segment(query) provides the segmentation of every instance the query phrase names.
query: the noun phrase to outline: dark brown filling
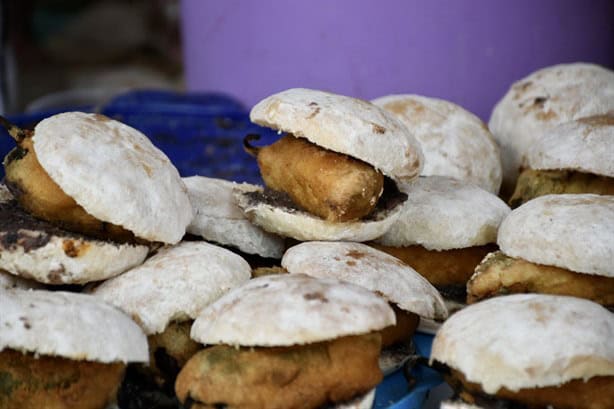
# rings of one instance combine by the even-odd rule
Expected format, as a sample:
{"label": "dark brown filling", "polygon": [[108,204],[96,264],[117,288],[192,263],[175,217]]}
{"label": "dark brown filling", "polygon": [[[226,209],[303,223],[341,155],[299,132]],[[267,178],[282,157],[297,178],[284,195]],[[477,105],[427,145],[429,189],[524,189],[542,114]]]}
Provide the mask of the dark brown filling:
{"label": "dark brown filling", "polygon": [[[20,247],[26,252],[38,249],[47,245],[53,236],[80,241],[87,241],[96,240],[117,246],[121,244],[111,240],[96,239],[79,233],[70,232],[59,227],[49,222],[36,218],[21,208],[15,200],[0,203],[0,245],[4,248],[13,251]],[[72,249],[66,249],[67,255]]]}

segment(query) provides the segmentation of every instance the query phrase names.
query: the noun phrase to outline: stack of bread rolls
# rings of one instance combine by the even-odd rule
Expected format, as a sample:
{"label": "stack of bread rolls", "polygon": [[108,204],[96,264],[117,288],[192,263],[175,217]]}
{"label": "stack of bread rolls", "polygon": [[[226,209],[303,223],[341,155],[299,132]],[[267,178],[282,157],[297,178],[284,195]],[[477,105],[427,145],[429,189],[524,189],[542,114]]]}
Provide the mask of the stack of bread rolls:
{"label": "stack of bread rolls", "polygon": [[368,101],[300,87],[268,96],[253,107],[249,117],[256,124],[279,131],[278,141],[261,147],[255,135],[245,136],[244,149],[257,161],[264,185],[238,183],[197,175],[181,178],[170,160],[140,132],[105,116],[73,112],[47,118],[30,131],[1,121],[18,146],[5,157],[6,185],[0,192],[0,408],[105,409],[114,404],[121,408],[371,408],[375,389],[385,375],[400,368],[414,352],[411,339],[416,329],[435,334],[431,365],[442,372],[465,407],[541,407],[601,409],[614,407],[614,291],[614,195],[614,143],[614,72],[591,64],[567,64],[542,69],[515,83],[495,107],[489,125],[453,102],[411,94],[395,94]]}

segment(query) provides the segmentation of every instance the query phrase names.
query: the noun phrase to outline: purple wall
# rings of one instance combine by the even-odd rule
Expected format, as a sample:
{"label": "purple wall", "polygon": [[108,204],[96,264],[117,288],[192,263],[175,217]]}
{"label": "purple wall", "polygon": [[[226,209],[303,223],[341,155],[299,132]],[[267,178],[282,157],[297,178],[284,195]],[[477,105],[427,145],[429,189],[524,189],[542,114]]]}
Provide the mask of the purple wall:
{"label": "purple wall", "polygon": [[562,62],[587,61],[614,67],[614,1],[527,0],[513,1],[479,0],[452,1],[400,0],[325,0],[307,1],[275,0],[183,0],[182,9],[187,85],[189,90],[222,91],[238,97],[249,106],[271,93],[292,87],[313,87],[368,99],[391,93],[415,93],[449,99],[488,119],[492,107],[513,81],[540,67]]}

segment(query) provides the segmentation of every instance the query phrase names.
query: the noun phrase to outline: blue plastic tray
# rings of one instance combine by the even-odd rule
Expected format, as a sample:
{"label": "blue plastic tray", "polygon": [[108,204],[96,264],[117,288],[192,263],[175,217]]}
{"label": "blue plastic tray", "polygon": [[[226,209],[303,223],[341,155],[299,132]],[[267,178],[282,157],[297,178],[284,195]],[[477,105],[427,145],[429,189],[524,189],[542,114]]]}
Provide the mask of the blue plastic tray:
{"label": "blue plastic tray", "polygon": [[[240,182],[261,183],[256,161],[242,150],[242,141],[246,135],[252,133],[261,135],[261,144],[269,144],[278,138],[276,132],[254,125],[249,121],[248,112],[238,101],[220,94],[183,94],[164,91],[137,91],[119,96],[95,110],[135,127],[149,137],[155,145],[167,154],[182,176],[200,175],[227,179]],[[418,381],[411,389],[401,370],[391,374],[377,387],[374,409],[417,409],[421,407],[429,390],[443,382],[441,376],[427,367],[417,366],[410,374]],[[94,107],[68,107],[64,110],[19,115],[9,118],[16,124],[23,127],[33,128],[37,122],[53,114],[71,110],[93,111]],[[414,338],[418,354],[426,357],[430,356],[432,336],[418,333]],[[0,152],[4,156],[15,144],[7,133],[0,138]]]}

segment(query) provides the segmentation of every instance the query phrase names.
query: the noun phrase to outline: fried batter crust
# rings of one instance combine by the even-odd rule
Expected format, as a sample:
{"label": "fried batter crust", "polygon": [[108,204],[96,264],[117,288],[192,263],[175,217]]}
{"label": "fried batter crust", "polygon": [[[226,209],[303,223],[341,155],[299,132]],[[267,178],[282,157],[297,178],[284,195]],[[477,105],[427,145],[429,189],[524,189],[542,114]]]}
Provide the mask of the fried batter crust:
{"label": "fried batter crust", "polygon": [[180,370],[193,355],[203,348],[202,345],[192,340],[190,336],[190,332],[193,320],[181,322],[174,322],[168,325],[166,329],[161,333],[148,336],[148,340],[150,356],[150,365],[160,385],[165,381],[173,381]]}
{"label": "fried batter crust", "polygon": [[519,206],[524,203],[537,197],[549,194],[568,194],[591,193],[603,195],[614,195],[614,178],[576,171],[570,170],[540,170],[526,169],[520,175],[517,181],[515,190],[512,196],[509,200],[510,207],[514,208]]}
{"label": "fried batter crust", "polygon": [[22,208],[36,217],[53,223],[65,229],[103,239],[110,239],[121,242],[133,241],[135,235],[119,226],[103,222],[90,215],[58,186],[41,166],[34,151],[31,138],[26,138],[21,142],[21,146],[14,149],[7,155],[4,161],[5,171],[5,182]]}
{"label": "fried batter crust", "polygon": [[115,401],[116,394],[124,373],[125,365],[120,363],[107,364],[83,361],[76,361],[57,357],[41,356],[37,358],[32,354],[26,354],[10,349],[5,349],[0,354],[0,408],[7,409],[98,409],[105,408],[107,404]]}
{"label": "fried batter crust", "polygon": [[324,149],[302,138],[287,135],[271,145],[261,148],[257,154],[258,164],[265,184],[271,189],[287,193],[295,204],[309,212],[329,221],[338,222],[357,220],[369,214],[374,208],[383,191],[384,181],[383,175],[368,164],[348,156]]}
{"label": "fried batter crust", "polygon": [[588,299],[608,307],[614,306],[614,278],[573,272],[565,269],[532,263],[522,259],[509,257],[501,252],[497,252],[484,260],[476,269],[476,273],[467,284],[467,303],[474,303],[489,297],[513,293],[538,293],[558,295],[568,295]]}
{"label": "fried batter crust", "polygon": [[402,310],[395,305],[391,304],[391,306],[395,312],[396,324],[385,328],[380,331],[382,338],[382,349],[397,343],[409,340],[413,335],[420,321],[420,317],[413,313]]}
{"label": "fried batter crust", "polygon": [[252,270],[252,278],[255,278],[263,276],[268,275],[287,274],[288,273],[283,267],[279,266],[271,266],[269,267],[258,267]]}
{"label": "fried batter crust", "polygon": [[251,409],[272,409],[317,408],[327,403],[345,401],[370,390],[382,380],[382,374],[378,362],[382,338],[378,333],[346,337],[330,341],[300,346],[260,348],[242,348],[220,345],[203,350],[190,359],[177,378],[176,393],[181,402],[194,401],[192,408],[202,408],[217,407]]}
{"label": "fried batter crust", "polygon": [[[525,405],[531,409],[545,409],[549,407],[560,409],[609,409],[614,408],[614,376],[595,376],[586,381],[580,380],[573,380],[558,386],[521,389],[515,392],[502,388],[493,396],[497,398],[519,403]],[[459,371],[452,370],[450,376],[446,377],[446,381],[457,391],[465,402],[472,403],[480,403],[480,398],[486,395],[478,384],[467,381]]]}
{"label": "fried batter crust", "polygon": [[405,247],[397,247],[385,246],[374,243],[368,243],[373,247],[398,258],[413,268],[435,286],[443,286],[456,285],[465,286],[467,282],[473,273],[475,268],[488,253],[496,250],[497,246],[493,244],[457,249],[439,251],[433,250],[428,250],[421,246],[417,245]]}

